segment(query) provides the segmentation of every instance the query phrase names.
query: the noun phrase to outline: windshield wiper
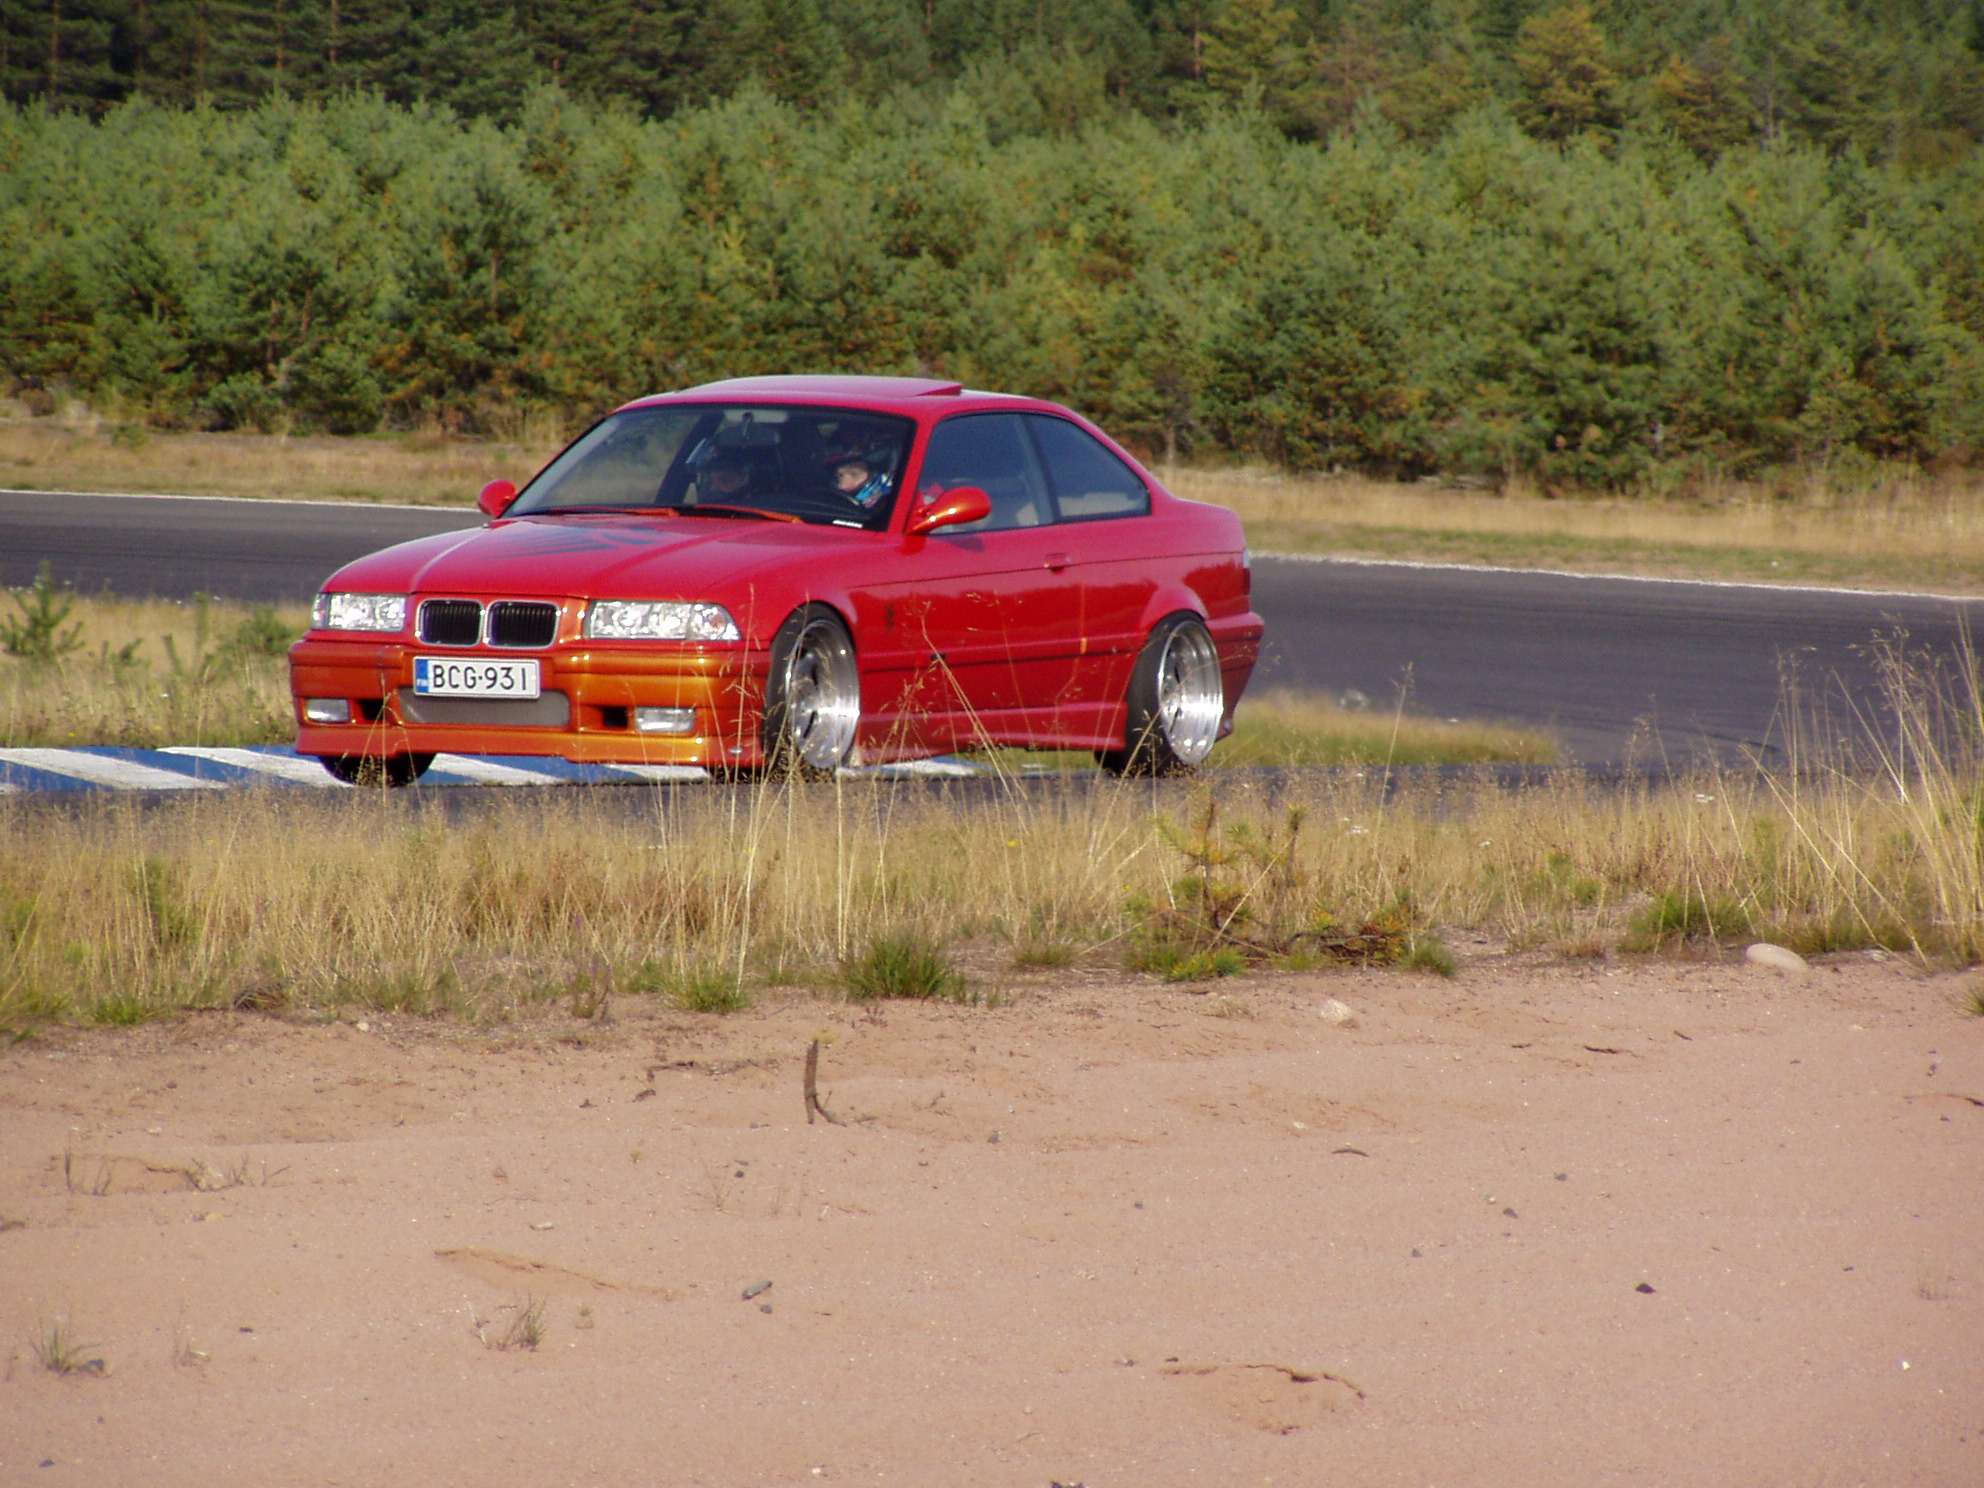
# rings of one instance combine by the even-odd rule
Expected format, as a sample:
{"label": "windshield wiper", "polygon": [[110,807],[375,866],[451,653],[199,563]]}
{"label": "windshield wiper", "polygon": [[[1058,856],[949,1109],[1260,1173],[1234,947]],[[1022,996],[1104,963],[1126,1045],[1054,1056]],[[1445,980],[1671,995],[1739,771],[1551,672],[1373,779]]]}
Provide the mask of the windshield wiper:
{"label": "windshield wiper", "polygon": [[519,514],[525,516],[587,514],[647,514],[674,515],[676,509],[647,503],[639,504],[607,504],[601,503],[546,507]]}
{"label": "windshield wiper", "polygon": [[801,522],[801,518],[793,514],[773,511],[755,507],[717,503],[699,503],[671,509],[682,515],[706,515],[730,518],[750,518],[788,522]]}

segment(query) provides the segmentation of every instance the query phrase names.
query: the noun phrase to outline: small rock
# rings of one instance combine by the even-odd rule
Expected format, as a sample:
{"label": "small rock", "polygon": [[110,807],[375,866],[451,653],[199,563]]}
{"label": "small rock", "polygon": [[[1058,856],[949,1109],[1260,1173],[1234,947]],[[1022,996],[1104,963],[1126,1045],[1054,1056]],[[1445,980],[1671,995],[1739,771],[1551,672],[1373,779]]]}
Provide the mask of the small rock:
{"label": "small rock", "polygon": [[987,1142],[993,1144],[997,1144],[1002,1141],[1001,1130],[995,1129],[987,1137]]}
{"label": "small rock", "polygon": [[1751,964],[1777,970],[1787,975],[1802,976],[1809,971],[1809,963],[1801,956],[1785,947],[1766,942],[1760,942],[1750,945],[1745,952],[1745,959]]}
{"label": "small rock", "polygon": [[1348,1028],[1357,1027],[1357,1015],[1350,1006],[1335,998],[1331,998],[1324,1001],[1318,1008],[1319,1015],[1327,1022],[1334,1026]]}
{"label": "small rock", "polygon": [[762,1314],[772,1314],[774,1309],[772,1304],[766,1303],[760,1305],[759,1309]]}
{"label": "small rock", "polygon": [[1645,1295],[1649,1295],[1654,1294],[1655,1290],[1651,1285],[1645,1282],[1641,1282],[1635,1288],[1635,1292]]}
{"label": "small rock", "polygon": [[753,1299],[772,1288],[773,1284],[772,1280],[761,1280],[747,1286],[742,1293],[742,1299],[748,1301]]}
{"label": "small rock", "polygon": [[1514,1220],[1519,1217],[1517,1212],[1511,1207],[1505,1207],[1502,1212],[1504,1216]]}

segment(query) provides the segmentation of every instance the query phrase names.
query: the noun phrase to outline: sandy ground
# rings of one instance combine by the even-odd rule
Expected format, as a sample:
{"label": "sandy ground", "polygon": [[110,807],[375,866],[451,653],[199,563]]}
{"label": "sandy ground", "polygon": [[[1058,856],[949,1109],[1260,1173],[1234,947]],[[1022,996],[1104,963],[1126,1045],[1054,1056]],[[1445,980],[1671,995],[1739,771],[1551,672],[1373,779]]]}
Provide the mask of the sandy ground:
{"label": "sandy ground", "polygon": [[[891,1005],[876,1013],[801,997],[718,1020],[621,1001],[608,1027],[553,1021],[491,1034],[385,1016],[312,1025],[228,1014],[123,1032],[58,1032],[0,1055],[0,1484],[426,1484],[1369,1485],[1984,1485],[1984,1023],[1958,1006],[1976,982],[1848,956],[1799,980],[1738,963],[1589,966],[1480,954],[1451,983],[1385,972],[1262,977],[1199,994],[1140,981],[1042,973],[1000,1009]],[[822,1034],[821,1092],[845,1126],[804,1122],[801,1055]],[[35,1345],[61,1316],[84,1345],[72,1375],[43,1369]],[[538,1347],[498,1347],[532,1302],[543,1304]],[[1351,1026],[1320,1014],[1328,998],[1356,1009]]]}

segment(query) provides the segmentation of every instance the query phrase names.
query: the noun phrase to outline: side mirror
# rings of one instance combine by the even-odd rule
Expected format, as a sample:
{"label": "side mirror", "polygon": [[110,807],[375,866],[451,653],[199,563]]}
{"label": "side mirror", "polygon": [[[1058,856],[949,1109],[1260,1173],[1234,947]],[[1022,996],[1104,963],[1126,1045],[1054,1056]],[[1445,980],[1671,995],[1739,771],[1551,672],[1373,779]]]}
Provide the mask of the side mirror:
{"label": "side mirror", "polygon": [[906,535],[922,535],[939,528],[964,524],[980,520],[991,515],[990,498],[983,489],[973,486],[959,486],[920,501],[907,524]]}
{"label": "side mirror", "polygon": [[488,483],[482,488],[477,501],[477,508],[491,518],[499,517],[514,500],[517,494],[517,488],[513,481],[499,478]]}

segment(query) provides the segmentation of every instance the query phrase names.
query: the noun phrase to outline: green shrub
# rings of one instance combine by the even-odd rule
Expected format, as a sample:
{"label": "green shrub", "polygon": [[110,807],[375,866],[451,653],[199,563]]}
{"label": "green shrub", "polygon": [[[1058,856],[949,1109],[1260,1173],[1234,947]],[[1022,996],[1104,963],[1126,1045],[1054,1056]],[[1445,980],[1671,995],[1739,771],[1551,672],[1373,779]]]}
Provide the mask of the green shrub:
{"label": "green shrub", "polygon": [[848,1001],[865,1002],[894,998],[964,1000],[964,983],[945,948],[931,937],[915,932],[901,932],[877,936],[857,955],[842,965],[841,976]]}
{"label": "green shrub", "polygon": [[700,963],[684,967],[669,978],[665,988],[665,996],[680,1010],[697,1013],[726,1014],[743,1010],[751,1005],[752,996],[736,977],[733,969],[713,963]]}
{"label": "green shrub", "polygon": [[53,577],[51,562],[44,560],[38,566],[34,582],[26,592],[9,596],[19,612],[12,618],[0,618],[0,650],[33,664],[52,664],[82,648],[79,622],[63,628],[76,602],[66,585],[58,585]]}
{"label": "green shrub", "polygon": [[1652,951],[1688,942],[1734,940],[1750,934],[1753,920],[1741,900],[1724,895],[1708,896],[1693,888],[1666,891],[1633,915],[1621,946],[1628,951]]}

